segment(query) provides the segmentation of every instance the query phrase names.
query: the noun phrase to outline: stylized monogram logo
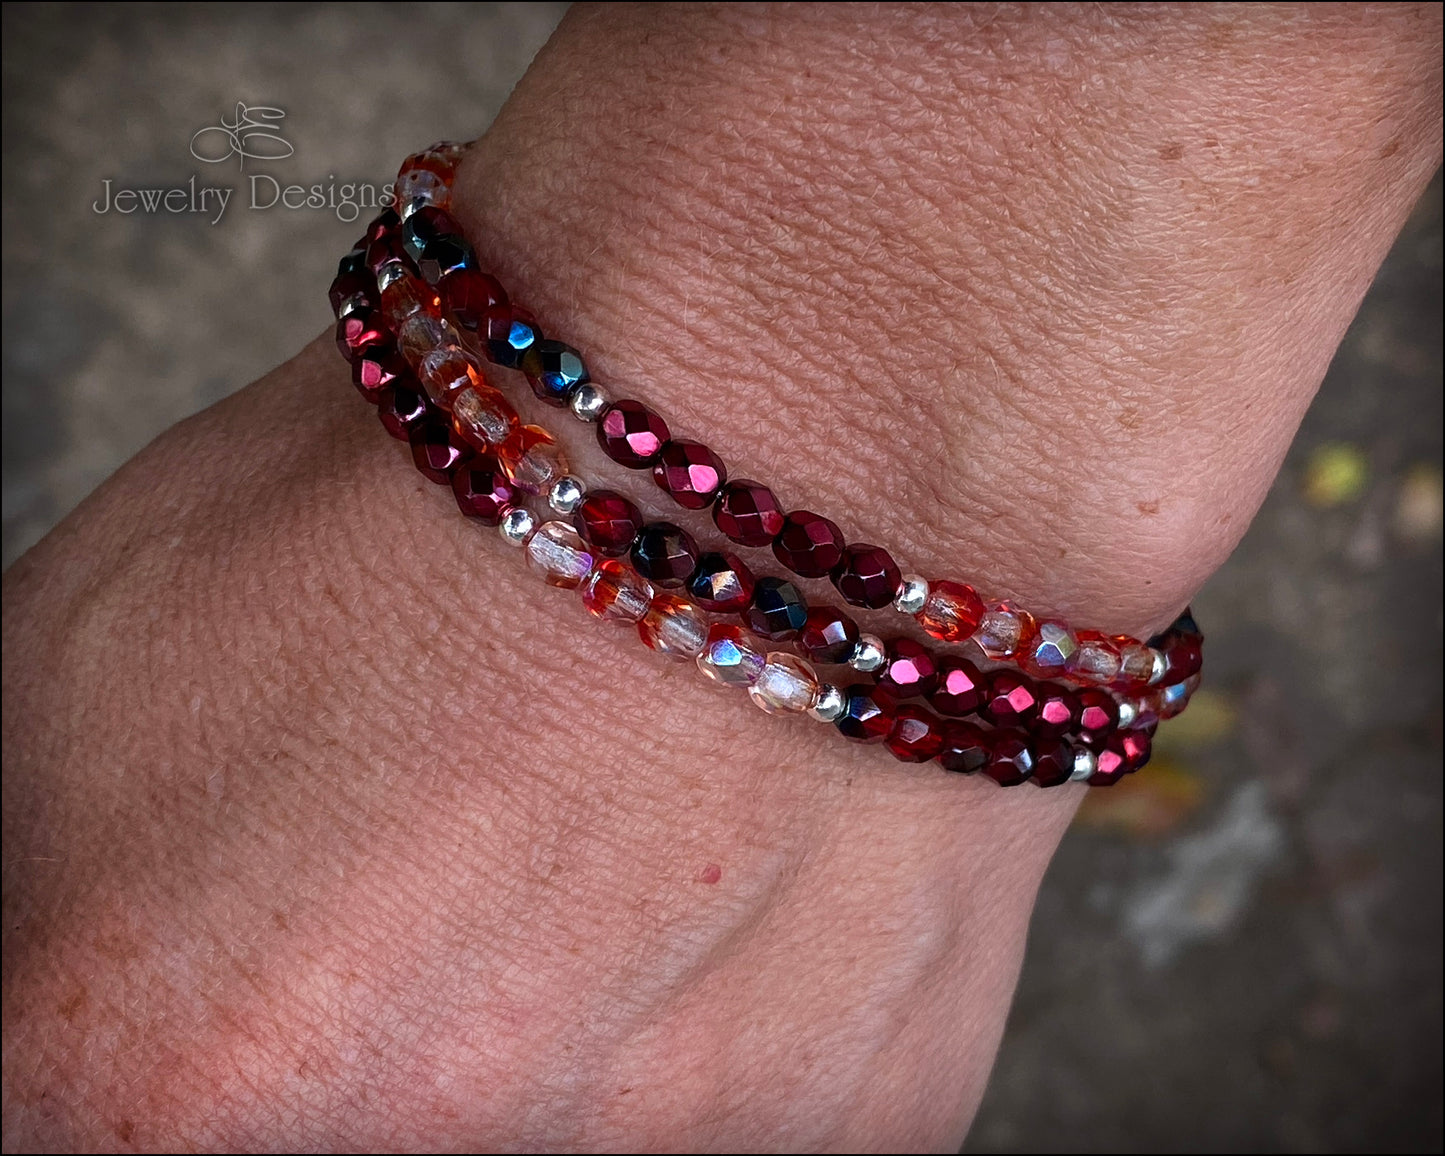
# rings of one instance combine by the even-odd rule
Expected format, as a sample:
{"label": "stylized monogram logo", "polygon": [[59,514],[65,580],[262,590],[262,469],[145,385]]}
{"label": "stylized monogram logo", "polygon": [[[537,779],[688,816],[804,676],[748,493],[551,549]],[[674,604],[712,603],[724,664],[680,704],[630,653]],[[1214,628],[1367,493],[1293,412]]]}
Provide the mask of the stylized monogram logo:
{"label": "stylized monogram logo", "polygon": [[194,158],[205,163],[221,163],[233,156],[238,157],[239,168],[244,169],[244,159],[275,161],[293,156],[294,148],[278,131],[279,122],[287,115],[282,109],[270,106],[249,106],[238,100],[234,120],[229,121],[222,117],[219,125],[202,128],[191,137],[190,150]]}

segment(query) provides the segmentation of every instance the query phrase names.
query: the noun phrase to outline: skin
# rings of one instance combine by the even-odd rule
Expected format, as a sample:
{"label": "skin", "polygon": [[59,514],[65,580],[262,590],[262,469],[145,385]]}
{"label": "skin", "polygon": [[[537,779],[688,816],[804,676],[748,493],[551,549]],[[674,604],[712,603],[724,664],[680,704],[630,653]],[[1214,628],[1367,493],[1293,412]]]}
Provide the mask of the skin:
{"label": "skin", "polygon": [[[1038,882],[1083,790],[1008,789],[896,762],[804,719],[773,720],[586,616],[574,595],[545,589],[497,536],[466,522],[378,428],[327,336],[265,378],[156,440],[4,576],[4,1121],[6,1150],[171,1148],[912,1150],[956,1148],[974,1115],[1001,1034]],[[1371,276],[1440,157],[1440,7],[673,8],[576,7],[461,170],[456,209],[484,262],[617,393],[639,396],[783,497],[836,517],[852,540],[882,542],[917,573],[960,577],[1083,625],[1147,635],[1178,611],[1245,532]],[[583,429],[549,410],[581,474],[617,482]],[[650,481],[620,481],[661,513]]]}

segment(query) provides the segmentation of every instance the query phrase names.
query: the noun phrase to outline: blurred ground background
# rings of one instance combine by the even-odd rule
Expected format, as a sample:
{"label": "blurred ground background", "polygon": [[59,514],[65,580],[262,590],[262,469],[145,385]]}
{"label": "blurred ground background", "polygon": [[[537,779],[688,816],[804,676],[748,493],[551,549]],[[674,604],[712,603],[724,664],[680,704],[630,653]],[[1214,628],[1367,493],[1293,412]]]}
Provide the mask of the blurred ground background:
{"label": "blurred ground background", "polygon": [[[1239,550],[1195,602],[1208,637],[1209,681],[1189,714],[1162,732],[1154,767],[1122,787],[1093,795],[1045,881],[1010,1029],[967,1151],[1438,1152],[1441,1148],[1442,219],[1438,178],[1383,268],[1262,512]],[[294,157],[254,168],[294,182],[389,180],[399,157],[434,138],[474,136],[490,120],[566,5],[324,7],[298,5],[5,6],[3,50],[3,561],[7,565],[156,433],[269,370],[326,324],[325,292],[338,254],[359,230],[324,211],[246,211],[235,200],[217,226],[202,214],[155,219],[93,212],[105,179],[132,185],[238,181],[233,165],[199,165],[187,151],[191,135],[245,101],[282,107]]]}

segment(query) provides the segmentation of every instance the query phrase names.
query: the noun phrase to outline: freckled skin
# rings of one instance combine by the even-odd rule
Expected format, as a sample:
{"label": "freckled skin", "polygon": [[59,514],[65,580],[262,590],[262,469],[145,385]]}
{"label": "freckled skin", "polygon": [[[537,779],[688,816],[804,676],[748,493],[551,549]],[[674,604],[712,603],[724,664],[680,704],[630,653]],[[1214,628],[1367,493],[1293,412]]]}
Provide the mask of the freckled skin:
{"label": "freckled skin", "polygon": [[[421,478],[352,387],[328,335],[258,383],[159,438],[6,574],[4,587],[5,1145],[10,1150],[213,1149],[911,1150],[957,1148],[979,1100],[1005,1018],[1036,887],[1082,789],[1012,789],[891,760],[804,719],[774,719],[589,619],[574,594],[541,586],[500,539],[459,517],[451,494]],[[455,208],[488,267],[613,389],[655,405],[679,436],[705,439],[737,477],[765,479],[786,507],[824,511],[854,540],[883,542],[908,572],[963,578],[1080,626],[1142,634],[1171,619],[1244,532],[1376,265],[1439,159],[1439,8],[900,7],[870,18],[853,6],[576,6],[461,171]],[[590,434],[546,411],[576,467],[711,541],[708,517],[672,507],[646,475],[610,468]]]}

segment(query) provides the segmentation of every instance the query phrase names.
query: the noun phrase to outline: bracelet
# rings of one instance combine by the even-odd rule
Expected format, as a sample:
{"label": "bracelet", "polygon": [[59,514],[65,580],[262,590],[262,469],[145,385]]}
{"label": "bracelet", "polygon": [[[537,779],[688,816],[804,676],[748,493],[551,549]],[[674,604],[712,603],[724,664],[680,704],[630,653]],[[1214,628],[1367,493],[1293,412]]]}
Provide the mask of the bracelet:
{"label": "bracelet", "polygon": [[[1106,784],[1143,765],[1156,721],[1182,710],[1198,681],[1199,634],[1188,614],[1149,644],[1070,630],[1002,603],[989,612],[969,586],[898,578],[891,558],[876,547],[847,547],[833,523],[809,512],[784,516],[768,489],[752,482],[726,483],[726,469],[705,446],[671,439],[662,420],[635,401],[608,404],[572,348],[543,338],[532,316],[510,304],[496,280],[476,270],[471,249],[443,209],[460,146],[437,146],[405,163],[396,188],[406,221],[385,212],[341,263],[330,297],[338,319],[338,345],[353,364],[353,379],[392,435],[409,439],[417,467],[435,482],[450,482],[462,511],[501,528],[550,584],[582,589],[586,608],[597,616],[637,622],[643,641],[672,657],[691,658],[718,683],[747,686],[754,701],[773,714],[806,710],[856,741],[884,742],[904,762],[937,758],[948,770],[987,772],[996,782],[1052,785],[1073,779]],[[1032,673],[1083,676],[1137,692],[1153,682],[1160,688],[1139,698],[1039,684],[1008,668],[985,673],[959,655],[936,656],[909,638],[883,644],[833,608],[810,609],[792,582],[758,578],[729,552],[699,553],[689,534],[670,523],[644,523],[636,505],[613,491],[591,491],[569,473],[556,441],[540,426],[521,426],[515,410],[484,378],[480,361],[463,346],[468,336],[497,364],[522,368],[537,395],[598,423],[598,439],[613,459],[637,469],[649,462],[659,485],[687,508],[713,507],[714,522],[739,545],[773,544],[776,557],[800,576],[822,576],[821,560],[841,556],[827,569],[845,600],[872,608],[884,606],[880,583],[893,589],[892,601],[936,638],[959,641],[977,603],[977,622],[968,632],[984,658],[1007,659],[1021,650],[1009,636],[1029,638],[1022,665]],[[713,612],[741,612],[749,629],[774,641],[797,639],[812,657],[876,673],[875,684],[841,689],[820,682],[808,661],[781,650],[763,655],[732,625],[707,623],[691,606],[655,587],[682,586],[695,604]],[[540,496],[575,523],[537,522],[517,497]],[[1073,660],[1097,638],[1121,655],[1118,663]],[[1148,652],[1149,678],[1127,675],[1130,648]],[[960,717],[976,711],[994,725],[989,731]],[[899,701],[925,696],[940,714]]]}

